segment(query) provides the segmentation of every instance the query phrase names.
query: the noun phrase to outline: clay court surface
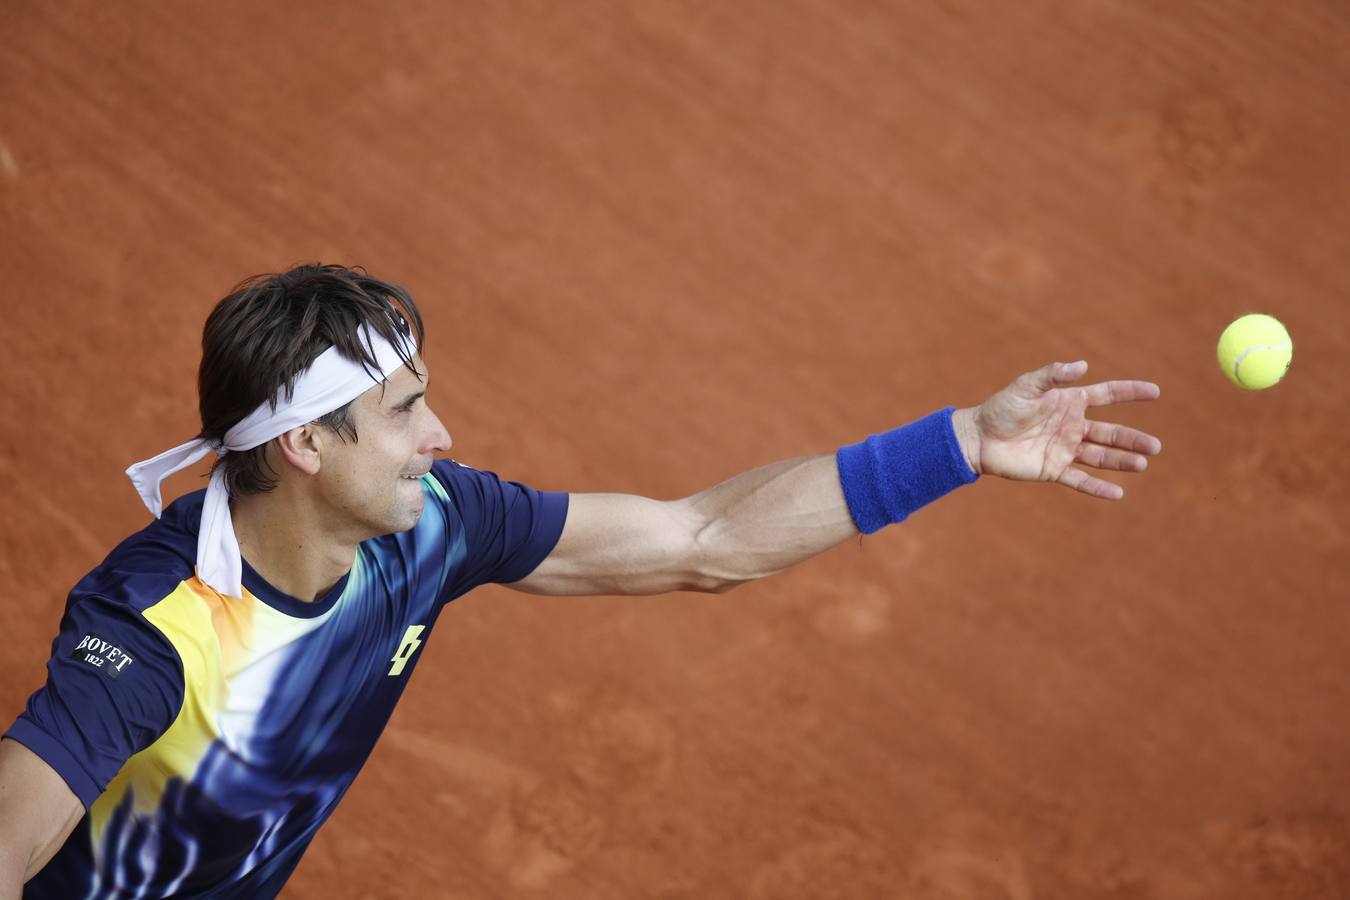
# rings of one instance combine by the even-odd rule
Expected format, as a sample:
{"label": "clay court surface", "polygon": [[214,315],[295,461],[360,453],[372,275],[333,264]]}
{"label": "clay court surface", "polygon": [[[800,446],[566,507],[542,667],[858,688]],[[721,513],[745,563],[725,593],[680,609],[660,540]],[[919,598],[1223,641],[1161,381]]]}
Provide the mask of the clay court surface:
{"label": "clay court surface", "polygon": [[[889,530],[727,595],[560,599],[482,588],[449,608],[377,752],[290,882],[293,898],[911,898],[926,900],[1350,898],[1350,252],[1350,9],[1338,0],[1289,2],[790,3],[9,3],[0,57],[0,367],[0,583],[0,712],[6,727],[42,676],[67,589],[148,516],[121,470],[195,434],[198,341],[205,312],[242,276],[312,260],[359,264],[414,291],[428,319],[432,396],[463,462],[544,488],[683,496],[758,464],[831,449],[948,404],[973,405],[1023,371],[1056,359],[1088,358],[1093,376],[1153,379],[1163,399],[1112,416],[1162,436],[1166,450],[1114,505],[1054,487],[983,480]],[[1219,375],[1212,348],[1228,320],[1256,309],[1282,317],[1297,343],[1290,377],[1267,393],[1241,393]],[[173,479],[166,496],[205,486],[200,473]]]}

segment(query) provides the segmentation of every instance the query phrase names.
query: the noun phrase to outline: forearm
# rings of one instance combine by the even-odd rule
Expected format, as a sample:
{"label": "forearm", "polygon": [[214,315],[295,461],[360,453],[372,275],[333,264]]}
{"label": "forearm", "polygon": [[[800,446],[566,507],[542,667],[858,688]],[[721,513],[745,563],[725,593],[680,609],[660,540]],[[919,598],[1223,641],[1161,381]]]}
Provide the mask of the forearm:
{"label": "forearm", "polygon": [[[703,572],[721,582],[735,584],[775,574],[859,534],[859,489],[856,479],[850,486],[854,495],[846,497],[839,459],[835,453],[784,461],[746,472],[684,501],[703,524],[695,541]],[[923,467],[908,473],[927,481],[933,468],[970,466],[963,479],[978,471],[978,434],[974,428],[972,410],[955,410],[949,431],[938,429],[951,451],[931,445],[921,454]],[[884,491],[888,485],[864,485]],[[947,476],[939,474],[939,480],[951,481]]]}
{"label": "forearm", "polygon": [[566,524],[553,551],[526,577],[507,586],[516,590],[547,595],[619,594],[641,595],[680,590],[719,592],[778,572],[862,533],[869,533],[894,522],[976,476],[968,460],[977,459],[961,410],[948,420],[945,409],[916,422],[827,454],[783,461],[749,471],[681,500],[661,501],[634,495],[582,493],[570,495]]}
{"label": "forearm", "polygon": [[747,471],[683,501],[702,524],[696,537],[696,551],[704,574],[721,583],[732,585],[774,574],[859,534],[845,501],[833,453],[778,462]]}

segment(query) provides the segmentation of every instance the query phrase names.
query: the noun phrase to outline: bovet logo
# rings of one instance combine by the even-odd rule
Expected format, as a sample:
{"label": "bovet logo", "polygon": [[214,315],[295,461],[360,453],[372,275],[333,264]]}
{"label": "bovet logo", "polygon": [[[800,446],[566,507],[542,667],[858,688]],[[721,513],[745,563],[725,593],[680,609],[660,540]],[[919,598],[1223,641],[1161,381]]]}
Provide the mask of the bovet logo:
{"label": "bovet logo", "polygon": [[70,658],[79,660],[102,670],[111,678],[115,679],[129,666],[134,662],[134,658],[130,656],[121,648],[91,633],[84,636],[70,654]]}

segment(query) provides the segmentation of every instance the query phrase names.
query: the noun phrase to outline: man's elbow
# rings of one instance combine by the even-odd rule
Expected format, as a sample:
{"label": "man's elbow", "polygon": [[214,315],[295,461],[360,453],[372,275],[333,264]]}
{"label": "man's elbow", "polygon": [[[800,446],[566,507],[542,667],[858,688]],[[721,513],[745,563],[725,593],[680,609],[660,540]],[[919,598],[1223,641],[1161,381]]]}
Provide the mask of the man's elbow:
{"label": "man's elbow", "polygon": [[684,578],[683,589],[702,593],[721,594],[727,593],[739,586],[758,579],[763,576],[720,569],[701,567]]}
{"label": "man's elbow", "polygon": [[700,582],[699,586],[693,589],[704,593],[715,594],[723,594],[727,593],[752,579],[738,579],[723,578],[719,579],[710,579]]}
{"label": "man's elbow", "polygon": [[724,595],[739,586],[759,579],[770,573],[754,572],[745,567],[748,557],[744,554],[736,553],[720,540],[714,522],[702,521],[699,526],[691,531],[681,545],[681,562],[679,566],[685,573],[685,590]]}

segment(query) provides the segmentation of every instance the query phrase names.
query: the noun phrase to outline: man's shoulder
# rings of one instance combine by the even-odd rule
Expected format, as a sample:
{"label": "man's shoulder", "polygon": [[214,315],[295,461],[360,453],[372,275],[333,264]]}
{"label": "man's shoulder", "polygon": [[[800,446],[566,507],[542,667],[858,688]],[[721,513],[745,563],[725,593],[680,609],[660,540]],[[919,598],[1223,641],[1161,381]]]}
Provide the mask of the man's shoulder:
{"label": "man's shoulder", "polygon": [[454,507],[461,507],[471,498],[479,496],[484,478],[496,478],[495,474],[482,472],[451,459],[435,459],[430,471],[423,481],[436,495]]}
{"label": "man's shoulder", "polygon": [[484,492],[493,489],[499,490],[511,486],[520,486],[501,477],[495,471],[476,468],[453,459],[442,458],[435,460],[429,473],[429,479],[451,493],[453,499],[459,502],[471,501],[482,497]]}
{"label": "man's shoulder", "polygon": [[184,581],[194,576],[197,540],[203,491],[197,491],[179,498],[167,507],[161,516],[119,543],[106,558],[84,576],[71,591],[68,606],[88,597],[98,597],[103,603],[126,606],[130,611],[140,613],[159,602]]}
{"label": "man's shoulder", "polygon": [[430,474],[442,481],[470,478],[480,475],[479,471],[452,459],[446,458],[441,458],[434,461],[431,468]]}

